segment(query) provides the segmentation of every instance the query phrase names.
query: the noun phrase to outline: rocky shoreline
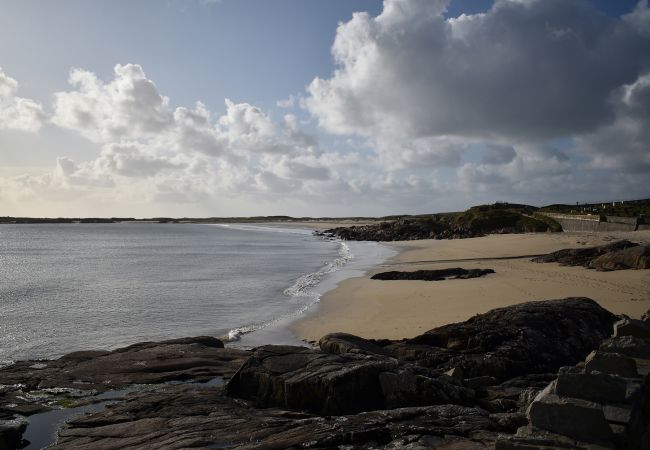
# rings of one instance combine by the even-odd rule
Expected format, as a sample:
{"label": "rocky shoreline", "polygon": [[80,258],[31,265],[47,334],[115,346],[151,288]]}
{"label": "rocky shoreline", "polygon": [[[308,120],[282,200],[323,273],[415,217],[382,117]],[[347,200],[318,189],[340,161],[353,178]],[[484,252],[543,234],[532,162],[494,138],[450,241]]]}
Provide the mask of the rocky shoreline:
{"label": "rocky shoreline", "polygon": [[21,437],[30,419],[48,410],[91,402],[101,393],[127,386],[136,387],[98,413],[73,418],[59,432],[54,449],[178,448],[389,448],[487,448],[510,449],[573,448],[648,448],[650,437],[648,426],[650,379],[650,317],[639,320],[617,317],[586,297],[524,303],[490,311],[464,322],[440,327],[409,340],[370,340],[339,333],[323,336],[317,348],[266,345],[249,351],[227,348],[216,338],[203,337],[139,344],[109,352],[76,352],[52,361],[26,361],[0,370],[0,448],[19,448],[27,444]]}

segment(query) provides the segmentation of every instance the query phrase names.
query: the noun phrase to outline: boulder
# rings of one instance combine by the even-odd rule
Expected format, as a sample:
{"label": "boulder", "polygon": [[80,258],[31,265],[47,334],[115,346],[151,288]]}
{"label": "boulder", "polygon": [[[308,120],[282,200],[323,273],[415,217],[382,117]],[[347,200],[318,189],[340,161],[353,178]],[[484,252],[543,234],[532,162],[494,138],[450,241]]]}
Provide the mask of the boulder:
{"label": "boulder", "polygon": [[472,403],[473,391],[457,385],[448,377],[432,376],[428,370],[399,362],[392,358],[351,353],[333,355],[303,347],[270,345],[257,348],[248,360],[226,385],[226,393],[231,396],[251,400],[259,407],[275,406],[303,410],[325,415],[346,414],[385,408],[391,408],[449,403],[464,404]]}
{"label": "boulder", "polygon": [[555,384],[555,395],[577,398],[602,403],[622,403],[626,400],[627,386],[627,382],[622,378],[602,373],[560,373]]}
{"label": "boulder", "polygon": [[596,372],[607,374],[618,375],[622,377],[638,377],[637,367],[635,360],[627,356],[615,353],[607,353],[600,351],[594,351],[589,354],[585,361],[585,370],[587,373]]}
{"label": "boulder", "polygon": [[574,266],[589,266],[591,261],[603,255],[622,250],[639,246],[637,244],[626,240],[622,240],[604,245],[584,248],[578,248],[564,249],[545,255],[537,257],[532,259],[533,262],[543,263],[556,262],[561,265]]}
{"label": "boulder", "polygon": [[360,337],[345,333],[331,333],[322,337],[319,341],[319,347],[324,353],[334,354],[355,353],[373,355],[387,355],[388,353],[381,346],[377,345],[376,341],[367,340]]}
{"label": "boulder", "polygon": [[615,337],[604,340],[599,347],[601,351],[611,353],[619,353],[634,358],[650,359],[650,340],[646,339],[642,339],[634,336],[623,336],[621,337]]}
{"label": "boulder", "polygon": [[536,397],[527,410],[527,416],[532,426],[546,430],[584,442],[606,442],[612,439],[613,433],[606,419],[601,404],[578,399],[561,397],[553,393],[555,387],[553,382]]}
{"label": "boulder", "polygon": [[650,339],[650,324],[640,320],[632,319],[628,317],[625,317],[614,324],[614,337],[631,336],[643,339]]}
{"label": "boulder", "polygon": [[637,246],[606,253],[590,261],[587,267],[602,271],[633,269],[650,269],[650,246]]}
{"label": "boulder", "polygon": [[562,365],[572,365],[584,359],[589,352],[597,348],[602,340],[610,335],[616,317],[592,300],[585,298],[569,298],[565,299],[530,302],[496,309],[473,317],[465,322],[447,325],[429,331],[412,339],[396,342],[383,348],[393,356],[444,372],[454,367],[462,367],[466,378],[490,376],[502,381],[526,374],[556,372]]}

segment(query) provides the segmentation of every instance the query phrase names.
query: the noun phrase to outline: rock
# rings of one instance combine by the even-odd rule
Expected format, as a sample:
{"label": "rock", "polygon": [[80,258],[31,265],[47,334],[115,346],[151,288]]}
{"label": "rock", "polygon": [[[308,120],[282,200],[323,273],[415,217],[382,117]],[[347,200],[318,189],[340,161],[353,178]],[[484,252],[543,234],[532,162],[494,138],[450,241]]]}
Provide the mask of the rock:
{"label": "rock", "polygon": [[603,403],[622,403],[626,401],[627,383],[623,378],[602,373],[586,373],[584,374],[560,373],[557,379],[554,393],[560,396],[576,398]]}
{"label": "rock", "polygon": [[561,265],[574,266],[581,266],[588,267],[591,261],[605,254],[638,246],[639,245],[626,240],[622,240],[604,245],[592,247],[582,248],[563,249],[549,254],[537,257],[532,259],[533,262],[544,263],[556,262]]}
{"label": "rock", "polygon": [[623,336],[621,337],[616,337],[607,339],[601,343],[599,349],[604,352],[613,353],[617,353],[635,358],[650,359],[650,340],[640,338],[632,336]]}
{"label": "rock", "polygon": [[634,269],[650,269],[650,246],[636,246],[620,250],[609,252],[591,260],[587,267],[603,271]]}
{"label": "rock", "polygon": [[354,415],[323,417],[278,408],[256,409],[247,401],[237,400],[222,395],[219,388],[198,388],[175,386],[161,391],[137,394],[101,413],[72,420],[67,428],[60,432],[58,441],[52,450],[103,450],[123,448],[223,448],[256,449],[314,448],[319,449],[350,448],[360,449],[421,448],[425,444],[435,448],[462,449],[491,448],[499,432],[505,431],[500,424],[480,409],[455,405],[443,405],[373,411]]}
{"label": "rock", "polygon": [[489,418],[499,429],[506,430],[511,433],[514,433],[519,427],[527,425],[528,420],[525,414],[518,412],[512,413],[494,413],[489,415]]}
{"label": "rock", "polygon": [[553,393],[554,382],[549,387],[538,394],[527,410],[527,415],[531,425],[535,427],[540,428],[584,442],[605,442],[611,440],[613,436],[612,432],[605,418],[602,407],[597,403],[571,398],[563,398]]}
{"label": "rock", "polygon": [[650,325],[640,320],[631,319],[626,317],[614,323],[614,337],[631,336],[644,339],[650,339]]}
{"label": "rock", "polygon": [[[443,374],[457,380],[463,380],[463,374],[464,376],[463,369],[460,367],[454,367]],[[472,386],[467,386],[470,387]]]}
{"label": "rock", "polygon": [[308,411],[326,415],[346,414],[377,409],[450,403],[467,404],[473,396],[473,391],[454,384],[440,377],[431,377],[426,369],[399,363],[393,358],[347,353],[336,355],[328,354],[302,347],[286,346],[264,346],[256,349],[248,360],[227,384],[226,391],[230,396],[252,400],[259,407],[277,406]]}
{"label": "rock", "polygon": [[397,408],[407,406],[422,406],[438,404],[451,404],[470,405],[474,395],[473,391],[447,382],[443,377],[434,378],[414,373],[414,371],[408,369],[404,370],[379,373],[379,379],[384,408]]}
{"label": "rock", "polygon": [[23,417],[16,417],[8,420],[0,420],[0,449],[11,449],[22,448],[22,436],[29,422]]}
{"label": "rock", "polygon": [[587,446],[582,446],[574,439],[561,435],[527,425],[518,429],[516,435],[512,436],[508,436],[500,435],[495,444],[495,450],[547,450],[568,449],[587,448],[595,450],[603,447],[591,445]]}
{"label": "rock", "polygon": [[646,449],[650,448],[650,375],[646,375],[643,382],[639,395],[635,400],[632,416],[627,428],[624,448],[629,449]]}
{"label": "rock", "polygon": [[650,309],[644,313],[641,318],[642,321],[646,323],[650,323]]}
{"label": "rock", "polygon": [[74,352],[52,361],[25,361],[0,369],[0,384],[11,385],[20,384],[25,385],[28,390],[48,388],[70,388],[102,391],[132,384],[160,383],[173,380],[207,381],[219,376],[231,376],[248,357],[250,352],[236,349],[226,349],[217,338],[201,336],[194,338],[187,338],[158,342],[141,343],[107,352],[106,351]]}
{"label": "rock", "polygon": [[482,277],[487,274],[496,273],[491,269],[474,269],[451,268],[447,269],[429,270],[407,271],[392,271],[377,273],[370,278],[376,280],[411,280],[438,281],[450,279],[465,279]]}
{"label": "rock", "polygon": [[600,351],[594,351],[589,354],[585,361],[585,372],[590,373],[596,371],[602,373],[622,376],[623,377],[638,377],[636,362],[631,358],[624,355],[613,353],[607,353]]}
{"label": "rock", "polygon": [[613,423],[622,425],[626,425],[630,421],[631,417],[632,411],[631,407],[625,407],[609,405],[603,405],[603,412],[607,421]]}
{"label": "rock", "polygon": [[465,385],[470,388],[475,389],[492,386],[498,384],[498,380],[496,378],[488,376],[481,376],[479,377],[470,378],[463,381]]}
{"label": "rock", "polygon": [[567,298],[567,299],[530,302],[496,309],[474,317],[464,322],[440,327],[412,339],[396,342],[383,348],[393,356],[444,372],[454,367],[462,367],[466,377],[490,376],[502,381],[526,374],[556,372],[560,366],[575,364],[600,345],[601,340],[610,335],[615,317],[592,300],[585,298]]}
{"label": "rock", "polygon": [[376,341],[367,340],[360,337],[345,333],[333,333],[323,336],[318,343],[321,350],[326,353],[335,354],[354,353],[374,355],[387,355],[387,352],[380,346],[375,343]]}

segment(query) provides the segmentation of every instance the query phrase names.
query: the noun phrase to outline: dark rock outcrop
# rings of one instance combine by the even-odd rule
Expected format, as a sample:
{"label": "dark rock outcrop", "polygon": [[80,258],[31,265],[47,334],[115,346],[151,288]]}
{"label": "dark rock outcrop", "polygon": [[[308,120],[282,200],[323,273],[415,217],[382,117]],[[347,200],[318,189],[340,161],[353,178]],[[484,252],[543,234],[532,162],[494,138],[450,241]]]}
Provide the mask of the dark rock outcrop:
{"label": "dark rock outcrop", "polygon": [[255,349],[252,355],[227,384],[226,391],[230,396],[252,400],[259,407],[275,406],[303,410],[325,415],[347,414],[378,409],[451,403],[458,404],[469,404],[474,392],[461,386],[448,377],[433,376],[428,370],[398,361],[392,358],[356,353],[328,354],[303,347],[269,345]]}
{"label": "dark rock outcrop", "polygon": [[198,448],[277,449],[299,448],[324,449],[344,448],[367,449],[433,448],[477,449],[491,448],[499,432],[509,432],[520,417],[515,415],[508,420],[503,417],[490,415],[479,408],[454,405],[441,405],[373,411],[352,415],[323,417],[301,412],[275,408],[257,409],[249,402],[224,396],[219,388],[198,389],[189,387],[171,387],[166,390],[145,394],[132,394],[126,401],[111,407],[105,412],[71,421],[68,427],[60,432],[58,443],[51,449],[105,450],[127,448]]}
{"label": "dark rock outcrop", "polygon": [[218,339],[210,337],[198,337],[167,341],[141,343],[111,351],[86,351],[70,353],[56,360],[32,361],[23,361],[0,370],[0,384],[11,385],[21,384],[30,389],[54,388],[95,389],[100,391],[133,384],[158,383],[174,380],[184,380],[207,381],[215,377],[234,373],[248,356],[247,352],[235,349],[225,349]]}
{"label": "dark rock outcrop", "polygon": [[324,234],[346,240],[367,241],[395,241],[429,239],[455,239],[476,237],[484,235],[479,231],[474,231],[464,225],[454,223],[449,217],[442,215],[435,215],[428,219],[404,219],[382,222],[375,224],[346,227],[341,227],[325,230]]}
{"label": "dark rock outcrop", "polygon": [[495,273],[493,269],[474,269],[452,268],[447,269],[408,271],[392,271],[377,273],[370,278],[376,280],[411,280],[438,281],[450,279],[466,279],[482,277],[487,274]]}
{"label": "dark rock outcrop", "polygon": [[503,381],[524,374],[554,372],[561,366],[574,364],[582,359],[592,350],[598,347],[601,341],[610,335],[616,317],[588,298],[568,298],[567,299],[530,302],[496,309],[474,317],[462,323],[452,324],[437,328],[415,338],[384,347],[395,357],[415,361],[420,365],[445,370],[455,367],[463,367],[466,377],[491,376]]}
{"label": "dark rock outcrop", "polygon": [[564,249],[531,259],[533,262],[544,263],[556,262],[561,265],[570,266],[582,266],[599,270],[645,269],[650,267],[650,247],[644,246],[625,240],[621,240],[609,244],[593,247]]}
{"label": "dark rock outcrop", "polygon": [[650,269],[650,246],[640,245],[606,253],[590,261],[587,267],[602,271],[622,270],[631,269]]}

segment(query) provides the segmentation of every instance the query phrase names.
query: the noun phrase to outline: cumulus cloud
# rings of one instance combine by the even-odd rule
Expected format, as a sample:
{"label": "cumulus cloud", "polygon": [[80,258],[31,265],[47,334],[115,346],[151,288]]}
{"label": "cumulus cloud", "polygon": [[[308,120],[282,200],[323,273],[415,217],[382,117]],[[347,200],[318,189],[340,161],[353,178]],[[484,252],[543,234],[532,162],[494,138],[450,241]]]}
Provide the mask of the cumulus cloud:
{"label": "cumulus cloud", "polygon": [[10,129],[33,132],[39,130],[47,118],[40,104],[30,99],[19,97],[16,94],[18,87],[18,82],[6,74],[0,66],[0,129]]}
{"label": "cumulus cloud", "polygon": [[350,21],[339,25],[332,49],[337,68],[330,78],[315,78],[309,86],[305,105],[326,131],[339,134],[354,134],[371,137],[380,149],[390,147],[394,159],[410,159],[444,165],[452,163],[448,143],[451,139],[495,141],[538,141],[593,132],[616,122],[619,111],[613,97],[622,86],[632,83],[650,66],[650,17],[646,2],[641,2],[633,12],[619,19],[607,17],[584,2],[559,0],[527,1],[497,0],[491,9],[484,13],[444,19],[447,1],[428,1],[386,0],[381,14],[375,18],[363,12],[355,14]]}
{"label": "cumulus cloud", "polygon": [[148,136],[159,132],[169,125],[172,118],[168,107],[169,99],[159,94],[154,82],[147,78],[141,66],[134,64],[118,65],[114,69],[115,79],[108,83],[104,83],[94,73],[80,69],[74,69],[70,72],[69,83],[77,90],[54,93],[54,107],[53,123],[61,127],[71,129],[96,142],[103,142]]}

